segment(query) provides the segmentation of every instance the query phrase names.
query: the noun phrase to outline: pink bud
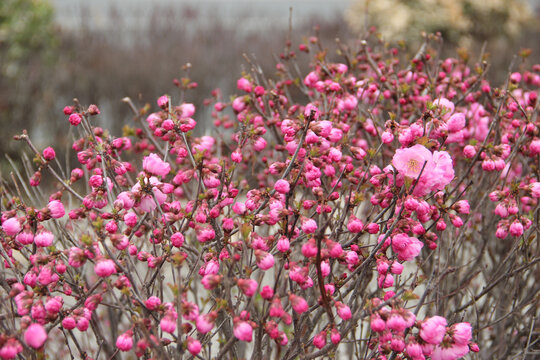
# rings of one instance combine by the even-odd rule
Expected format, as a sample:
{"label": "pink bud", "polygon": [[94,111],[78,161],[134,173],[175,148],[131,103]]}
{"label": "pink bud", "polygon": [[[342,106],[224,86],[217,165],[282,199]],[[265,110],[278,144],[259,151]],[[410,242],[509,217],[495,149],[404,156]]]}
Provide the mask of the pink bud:
{"label": "pink bud", "polygon": [[295,295],[296,294],[290,294],[289,296],[289,300],[294,310],[299,313],[302,313],[307,311],[309,307],[307,302],[303,297]]}
{"label": "pink bud", "polygon": [[133,345],[133,340],[131,334],[125,333],[118,336],[116,343],[117,348],[120,350],[125,352],[131,350],[131,349]]}
{"label": "pink bud", "polygon": [[78,126],[81,122],[82,118],[81,117],[78,113],[74,113],[69,116],[69,120],[70,124],[74,126]]}
{"label": "pink bud", "polygon": [[48,337],[47,333],[41,324],[33,323],[26,330],[24,336],[25,342],[31,347],[35,349],[41,348],[46,341]]}
{"label": "pink bud", "polygon": [[98,261],[98,263],[94,266],[94,270],[97,275],[101,277],[107,277],[115,273],[116,273],[116,267],[114,261],[110,259],[106,259],[104,260]]}
{"label": "pink bud", "polygon": [[21,230],[21,226],[17,218],[13,217],[6,220],[2,223],[2,228],[7,235],[9,236],[13,236],[20,232]]}
{"label": "pink bud", "polygon": [[252,340],[252,335],[253,329],[251,325],[249,323],[245,321],[237,320],[234,325],[233,332],[236,338],[239,340],[247,342],[251,342]]}
{"label": "pink bud", "polygon": [[56,156],[54,149],[52,147],[48,147],[43,150],[43,156],[45,160],[49,161],[53,160]]}

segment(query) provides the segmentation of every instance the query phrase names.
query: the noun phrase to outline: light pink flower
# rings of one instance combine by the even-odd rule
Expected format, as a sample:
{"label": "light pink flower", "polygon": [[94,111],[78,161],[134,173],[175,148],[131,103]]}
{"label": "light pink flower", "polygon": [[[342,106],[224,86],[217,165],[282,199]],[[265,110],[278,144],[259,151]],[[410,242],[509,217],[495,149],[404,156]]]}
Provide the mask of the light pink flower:
{"label": "light pink flower", "polygon": [[48,337],[47,333],[41,324],[33,323],[26,330],[24,336],[25,341],[31,348],[38,349],[42,347],[46,341]]}
{"label": "light pink flower", "polygon": [[130,333],[124,333],[119,336],[118,337],[116,341],[116,345],[118,349],[125,352],[131,350],[131,349],[133,345],[133,339]]}
{"label": "light pink flower", "polygon": [[469,347],[465,344],[466,345],[453,344],[452,346],[446,347],[437,346],[433,351],[431,355],[431,360],[456,360],[466,355],[469,351]]}
{"label": "light pink flower", "polygon": [[6,220],[2,223],[2,228],[7,235],[9,236],[13,236],[20,232],[21,230],[21,226],[17,218],[13,217]]}
{"label": "light pink flower", "polygon": [[420,174],[425,163],[426,165],[423,174],[430,170],[428,166],[429,166],[432,160],[433,156],[431,152],[427,148],[422,145],[417,144],[409,148],[401,149],[397,149],[392,161],[392,163],[399,173],[403,174],[405,176],[416,179]]}
{"label": "light pink flower", "polygon": [[307,234],[311,234],[315,232],[316,231],[318,227],[316,222],[312,219],[307,219],[305,220],[304,220],[301,227],[303,232]]}
{"label": "light pink flower", "polygon": [[283,194],[287,194],[290,190],[290,185],[287,181],[283,179],[280,179],[275,183],[274,188],[278,193]]}
{"label": "light pink flower", "polygon": [[430,344],[437,345],[441,343],[446,332],[447,320],[443,317],[439,316],[435,316],[425,320],[421,325],[420,336],[423,340]]}
{"label": "light pink flower", "polygon": [[101,277],[107,277],[115,273],[116,273],[116,266],[113,260],[109,259],[105,259],[105,260],[98,261],[98,263],[94,266],[94,270],[97,275]]}
{"label": "light pink flower", "polygon": [[37,246],[42,247],[47,247],[53,244],[54,236],[50,231],[46,230],[42,230],[37,233],[34,238],[34,242]]}
{"label": "light pink flower", "polygon": [[202,348],[201,344],[198,340],[191,338],[193,337],[188,337],[187,340],[187,348],[190,353],[194,356],[195,356],[200,353],[200,352]]}
{"label": "light pink flower", "polygon": [[472,336],[472,331],[470,323],[466,322],[462,322],[464,323],[459,323],[452,325],[451,329],[453,334],[452,335],[453,340],[457,344],[463,345],[467,345],[470,340]]}
{"label": "light pink flower", "polygon": [[165,176],[171,171],[170,164],[162,160],[157,154],[152,153],[148,156],[144,157],[143,162],[143,169],[152,175]]}
{"label": "light pink flower", "polygon": [[62,218],[65,214],[65,210],[63,204],[58,200],[53,200],[49,202],[47,206],[51,214],[51,217],[57,219]]}
{"label": "light pink flower", "polygon": [[238,287],[240,288],[245,295],[249,297],[253,296],[256,292],[258,285],[257,281],[256,281],[252,279],[238,279],[237,282]]}
{"label": "light pink flower", "polygon": [[336,307],[338,316],[344,320],[349,320],[352,316],[352,314],[350,308],[346,305],[339,301],[336,301],[335,305]]}
{"label": "light pink flower", "polygon": [[302,313],[307,311],[308,309],[308,304],[306,300],[302,297],[294,294],[290,294],[289,296],[289,300],[291,304],[293,309],[298,313]]}
{"label": "light pink flower", "polygon": [[173,333],[176,329],[176,318],[175,314],[169,313],[168,313],[161,319],[160,324],[161,330],[168,333]]}
{"label": "light pink flower", "polygon": [[237,320],[236,322],[235,320],[233,332],[236,338],[242,341],[249,342],[253,341],[252,340],[252,335],[253,329],[252,327],[248,322],[240,320]]}
{"label": "light pink flower", "polygon": [[273,255],[267,252],[262,250],[256,249],[255,252],[256,259],[257,265],[261,270],[267,270],[273,267],[274,265],[274,259]]}

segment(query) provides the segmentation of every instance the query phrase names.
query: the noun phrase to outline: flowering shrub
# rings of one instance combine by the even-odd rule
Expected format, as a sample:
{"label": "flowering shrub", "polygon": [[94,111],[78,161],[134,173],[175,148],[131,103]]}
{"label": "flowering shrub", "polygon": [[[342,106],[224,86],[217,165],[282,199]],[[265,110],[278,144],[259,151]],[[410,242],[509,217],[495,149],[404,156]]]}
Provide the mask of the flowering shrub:
{"label": "flowering shrub", "polygon": [[[18,171],[2,185],[2,328],[0,338],[0,358],[7,359],[34,352],[84,358],[113,358],[123,352],[145,358],[176,358],[188,354],[201,358],[316,358],[329,355],[363,359],[457,359],[483,348],[487,359],[529,351],[539,288],[531,274],[538,264],[538,215],[540,146],[537,93],[540,82],[540,67],[513,73],[503,88],[495,88],[485,80],[486,64],[470,67],[456,59],[435,60],[433,51],[421,51],[411,60],[394,48],[362,42],[357,53],[345,48],[343,63],[329,62],[316,37],[298,51],[314,54],[311,72],[300,73],[290,43],[282,55],[275,78],[267,78],[256,65],[237,82],[240,95],[225,101],[217,89],[212,95],[214,130],[197,138],[192,131],[197,124],[194,106],[166,95],[159,98],[154,112],[147,106],[139,109],[127,98],[139,123],[118,137],[92,124],[100,112],[97,106],[82,107],[77,101],[64,109],[66,120],[80,135],[73,143],[79,165],[67,173],[59,164],[53,147],[39,152],[26,132],[14,138],[27,142],[35,161],[25,166],[29,181]],[[57,191],[47,195],[40,191],[43,174],[51,174],[57,181]],[[181,84],[181,100],[191,84]]]}

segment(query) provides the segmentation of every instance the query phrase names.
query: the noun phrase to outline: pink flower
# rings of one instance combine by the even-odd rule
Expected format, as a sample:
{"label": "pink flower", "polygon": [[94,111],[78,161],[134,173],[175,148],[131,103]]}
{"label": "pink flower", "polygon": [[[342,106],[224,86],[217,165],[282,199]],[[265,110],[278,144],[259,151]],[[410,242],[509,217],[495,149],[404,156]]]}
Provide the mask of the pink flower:
{"label": "pink flower", "polygon": [[206,228],[199,231],[198,235],[197,233],[197,238],[199,242],[207,242],[212,240],[215,238],[215,234],[214,230],[210,228]]}
{"label": "pink flower", "polygon": [[466,322],[462,322],[464,323],[459,323],[452,325],[451,330],[453,334],[452,337],[454,341],[454,343],[461,345],[467,345],[470,340],[472,336],[472,331],[470,323]]}
{"label": "pink flower", "polygon": [[274,295],[274,291],[273,290],[270,286],[266,285],[262,288],[262,289],[260,293],[262,298],[267,300],[271,299]]}
{"label": "pink flower", "polygon": [[465,126],[466,125],[465,114],[463,113],[455,113],[449,118],[447,124],[449,133],[450,132],[456,132],[462,130]]}
{"label": "pink flower", "polygon": [[352,316],[352,314],[350,308],[346,305],[339,301],[336,301],[335,305],[336,307],[338,316],[342,318],[344,320],[349,320]]}
{"label": "pink flower", "polygon": [[443,317],[438,316],[434,316],[425,320],[421,325],[420,333],[420,337],[425,341],[430,344],[437,345],[441,343],[446,332],[447,320]]}
{"label": "pink flower", "polygon": [[50,231],[46,230],[42,230],[37,233],[34,238],[34,242],[37,246],[42,247],[47,247],[52,245],[54,238],[54,236]]}
{"label": "pink flower", "polygon": [[238,279],[237,282],[238,287],[239,287],[246,296],[251,297],[255,294],[257,289],[258,285],[257,281],[250,279]]}
{"label": "pink flower", "polygon": [[53,200],[49,202],[47,206],[51,214],[51,217],[56,219],[61,218],[65,215],[65,210],[63,204],[58,200]]}
{"label": "pink flower", "polygon": [[23,349],[21,344],[15,339],[13,338],[9,338],[2,346],[0,349],[0,357],[4,360],[16,359],[18,353],[22,352]]}
{"label": "pink flower", "polygon": [[161,299],[155,296],[150,296],[145,302],[146,307],[150,310],[156,310],[161,304]]}
{"label": "pink flower", "polygon": [[313,345],[319,349],[323,348],[326,344],[326,342],[327,332],[324,330],[319,333],[313,338]]}
{"label": "pink flower", "polygon": [[307,311],[308,309],[308,304],[306,300],[302,297],[294,294],[290,294],[289,296],[289,300],[291,304],[293,309],[298,313],[302,313]]}
{"label": "pink flower", "polygon": [[76,326],[76,322],[74,318],[70,316],[66,317],[62,320],[62,325],[65,329],[70,330],[74,329]]}
{"label": "pink flower", "polygon": [[290,248],[290,243],[288,239],[284,236],[282,236],[278,241],[276,246],[279,252],[287,252]]}
{"label": "pink flower", "polygon": [[301,227],[302,227],[302,231],[307,234],[311,234],[315,232],[316,231],[318,227],[316,222],[312,219],[308,219],[304,220]]}
{"label": "pink flower", "polygon": [[118,337],[116,341],[116,345],[118,349],[125,352],[131,350],[131,349],[133,345],[133,339],[131,335],[127,332],[125,333],[124,333],[119,336]]}
{"label": "pink flower", "polygon": [[386,328],[386,324],[384,320],[383,320],[378,316],[372,316],[372,318],[370,324],[372,331],[377,332],[383,332]]}
{"label": "pink flower", "polygon": [[362,221],[361,221],[355,217],[351,217],[347,226],[347,229],[352,233],[358,233],[362,231],[363,227]]}
{"label": "pink flower", "polygon": [[56,156],[54,149],[52,147],[48,147],[43,150],[43,156],[45,160],[49,161],[53,160]]}
{"label": "pink flower", "polygon": [[512,236],[517,237],[521,236],[523,234],[524,228],[520,221],[518,220],[514,220],[510,226],[509,231]]}
{"label": "pink flower", "polygon": [[149,173],[153,175],[165,176],[169,173],[171,169],[170,164],[162,160],[157,154],[152,153],[148,156],[144,157],[143,162],[143,169]]}
{"label": "pink flower", "polygon": [[236,319],[238,320],[236,322],[235,320],[233,332],[236,338],[242,341],[249,342],[253,341],[252,340],[252,336],[253,328],[248,322]]}
{"label": "pink flower", "polygon": [[116,267],[114,261],[110,259],[106,259],[104,260],[98,261],[96,265],[94,266],[94,270],[97,275],[101,277],[107,277],[115,273],[116,273]]}
{"label": "pink flower", "polygon": [[214,326],[214,322],[217,317],[217,313],[215,312],[211,312],[211,313],[204,315],[199,315],[196,320],[196,325],[197,329],[201,334],[205,334],[211,331]]}
{"label": "pink flower", "polygon": [[161,319],[160,324],[161,330],[168,333],[173,333],[176,329],[176,315],[175,317],[172,313],[168,313]]}
{"label": "pink flower", "polygon": [[190,353],[194,356],[195,356],[200,353],[202,347],[200,342],[198,340],[191,338],[193,337],[188,337],[187,340],[187,348]]}
{"label": "pink flower", "polygon": [[277,192],[283,194],[287,194],[290,190],[290,185],[286,180],[282,179],[279,180],[275,182],[274,188]]}
{"label": "pink flower", "polygon": [[428,164],[430,164],[433,156],[431,152],[425,147],[422,145],[418,144],[409,148],[401,149],[397,149],[392,161],[392,163],[399,173],[403,174],[405,176],[416,179],[420,174],[425,163],[426,165],[423,174],[425,174],[428,169]]}
{"label": "pink flower", "polygon": [[74,113],[69,116],[69,120],[70,124],[74,126],[78,126],[81,122],[82,118],[81,117],[78,113]]}
{"label": "pink flower", "polygon": [[175,232],[171,237],[171,242],[173,246],[177,247],[181,247],[183,244],[185,239],[183,234],[179,232]]}
{"label": "pink flower", "polygon": [[163,95],[158,98],[157,103],[160,108],[165,109],[168,107],[169,99],[167,95]]}
{"label": "pink flower", "polygon": [[407,327],[406,321],[405,321],[403,317],[397,314],[394,314],[387,320],[386,325],[389,329],[394,330],[398,332],[400,332],[404,331]]}
{"label": "pink flower", "polygon": [[249,93],[250,92],[252,91],[252,86],[248,79],[242,78],[241,78],[237,80],[237,86],[239,90],[242,90]]}
{"label": "pink flower", "polygon": [[465,344],[466,345],[453,344],[452,346],[446,347],[437,346],[433,351],[431,355],[431,360],[455,360],[460,358],[466,355],[469,351],[469,347]]}
{"label": "pink flower", "polygon": [[256,248],[255,253],[257,264],[257,266],[262,270],[267,270],[273,267],[274,265],[274,258],[271,254],[267,252],[262,250],[257,249]]}
{"label": "pink flower", "polygon": [[46,341],[48,337],[47,333],[41,324],[33,323],[26,330],[24,336],[25,341],[31,348],[38,349],[42,347]]}
{"label": "pink flower", "polygon": [[2,228],[7,235],[9,236],[13,236],[20,232],[21,230],[21,226],[17,218],[13,217],[6,220],[2,223]]}

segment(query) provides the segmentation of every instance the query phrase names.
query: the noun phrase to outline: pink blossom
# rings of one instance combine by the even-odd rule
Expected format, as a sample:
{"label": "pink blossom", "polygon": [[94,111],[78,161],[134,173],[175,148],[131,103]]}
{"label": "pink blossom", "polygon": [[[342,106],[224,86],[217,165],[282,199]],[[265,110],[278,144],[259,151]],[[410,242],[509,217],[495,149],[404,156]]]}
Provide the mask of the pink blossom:
{"label": "pink blossom", "polygon": [[[409,148],[401,149],[397,149],[392,161],[392,163],[397,170],[405,176],[412,178],[417,178],[420,174],[425,163],[426,165],[426,169],[431,162],[433,157],[430,151],[422,145],[417,144]],[[423,173],[425,175],[425,169]]]}
{"label": "pink blossom", "polygon": [[188,337],[187,340],[187,348],[190,353],[194,356],[198,355],[200,352],[202,348],[201,344],[198,340],[191,338],[193,337]]}
{"label": "pink blossom", "polygon": [[2,228],[7,235],[9,236],[13,236],[20,232],[21,230],[21,226],[17,218],[13,217],[6,220],[2,223]]}
{"label": "pink blossom", "polygon": [[234,324],[233,332],[236,338],[239,340],[247,342],[251,342],[252,340],[252,336],[253,328],[248,322],[240,320],[236,320]]}
{"label": "pink blossom", "polygon": [[267,300],[271,299],[274,295],[274,291],[273,290],[270,286],[266,285],[264,285],[260,293],[262,298]]}
{"label": "pink blossom", "polygon": [[257,250],[259,249],[255,250],[255,254],[257,263],[257,266],[262,270],[267,270],[273,267],[274,265],[274,259],[273,255],[265,251],[259,250]]}
{"label": "pink blossom", "polygon": [[157,103],[160,108],[165,109],[168,107],[169,102],[169,98],[167,95],[163,95],[158,98]]}
{"label": "pink blossom", "polygon": [[65,215],[65,210],[63,204],[58,200],[53,200],[49,202],[47,206],[51,214],[51,217],[56,219],[61,218]]}
{"label": "pink blossom", "polygon": [[182,233],[178,232],[175,232],[171,237],[171,242],[173,246],[177,247],[181,247],[183,244],[185,239]]}
{"label": "pink blossom", "polygon": [[350,308],[346,305],[339,301],[336,301],[335,305],[336,307],[338,316],[344,320],[349,320],[352,316],[352,314]]}
{"label": "pink blossom", "polygon": [[465,114],[463,113],[455,113],[447,120],[448,131],[452,132],[456,132],[462,130],[465,126],[466,125]]}
{"label": "pink blossom", "polygon": [[73,317],[69,316],[67,317],[65,317],[62,321],[62,325],[65,329],[70,330],[74,329],[76,326],[76,321]]}
{"label": "pink blossom", "polygon": [[438,316],[434,316],[423,321],[421,325],[420,333],[420,337],[425,341],[430,344],[436,345],[441,343],[446,332],[447,320],[443,317]]}
{"label": "pink blossom", "polygon": [[277,192],[282,194],[286,194],[290,191],[290,187],[289,183],[285,180],[284,179],[280,179],[275,183],[274,188]]}
{"label": "pink blossom", "polygon": [[175,317],[172,313],[168,313],[161,319],[160,324],[160,328],[165,332],[173,334],[176,329],[176,315]]}
{"label": "pink blossom", "polygon": [[48,161],[49,161],[53,160],[56,156],[54,149],[52,147],[48,147],[43,150],[43,158]]}
{"label": "pink blossom", "polygon": [[315,232],[316,231],[318,227],[316,222],[312,219],[307,219],[302,222],[302,231],[307,234],[311,234]]}
{"label": "pink blossom", "polygon": [[70,124],[74,126],[78,126],[81,122],[82,118],[81,117],[78,113],[74,113],[70,115],[68,121],[69,119]]}
{"label": "pink blossom", "polygon": [[516,220],[512,222],[509,229],[510,234],[515,237],[518,237],[522,235],[524,231],[524,227],[523,226],[519,220]]}
{"label": "pink blossom", "polygon": [[26,329],[24,336],[25,341],[31,348],[38,349],[42,347],[46,341],[48,337],[47,333],[41,324],[33,323]]}
{"label": "pink blossom", "polygon": [[242,90],[249,93],[250,92],[252,91],[252,86],[248,79],[242,78],[241,78],[237,80],[237,86],[239,90]]}
{"label": "pink blossom", "polygon": [[23,347],[22,346],[16,339],[12,338],[8,338],[6,342],[5,341],[0,349],[0,357],[4,360],[8,360],[15,359],[19,353],[23,351]]}
{"label": "pink blossom", "polygon": [[37,233],[34,238],[34,242],[37,246],[42,247],[47,247],[52,245],[54,238],[54,236],[50,231],[46,230],[42,230]]}
{"label": "pink blossom", "polygon": [[94,270],[97,275],[101,277],[107,277],[115,273],[116,273],[116,266],[113,260],[109,259],[105,259],[105,260],[98,261],[94,267]]}
{"label": "pink blossom", "polygon": [[155,153],[152,153],[148,156],[144,157],[143,162],[143,169],[152,175],[165,176],[169,173],[171,169],[170,164],[164,161]]}
{"label": "pink blossom", "polygon": [[435,347],[431,356],[431,360],[456,360],[466,355],[469,351],[468,345],[454,344],[448,347],[439,346]]}
{"label": "pink blossom", "polygon": [[371,322],[370,323],[371,329],[375,332],[383,332],[386,328],[386,324],[384,320],[383,320],[378,316],[372,316]]}
{"label": "pink blossom", "polygon": [[201,334],[205,334],[211,331],[214,326],[214,322],[217,316],[217,312],[213,312],[205,315],[199,315],[196,320],[196,325],[197,329]]}
{"label": "pink blossom", "polygon": [[252,279],[239,279],[238,278],[237,283],[239,287],[246,296],[251,297],[255,294],[258,286],[258,282]]}
{"label": "pink blossom", "polygon": [[155,296],[150,296],[145,302],[146,307],[150,310],[156,310],[161,304],[161,299]]}
{"label": "pink blossom", "polygon": [[298,313],[302,313],[307,311],[308,309],[308,304],[306,300],[302,297],[294,294],[290,294],[289,296],[289,300],[294,310]]}
{"label": "pink blossom", "polygon": [[276,246],[279,252],[287,252],[290,248],[290,244],[288,239],[284,236],[282,236],[278,241]]}
{"label": "pink blossom", "polygon": [[327,332],[324,330],[319,333],[313,338],[313,345],[319,349],[323,348],[326,344],[326,342]]}
{"label": "pink blossom", "polygon": [[130,333],[124,333],[119,336],[118,337],[116,341],[116,345],[118,349],[125,352],[131,350],[131,349],[133,345],[133,339]]}
{"label": "pink blossom", "polygon": [[452,325],[451,329],[452,337],[454,341],[454,343],[461,345],[467,345],[470,340],[471,340],[472,334],[472,329],[470,323],[466,322],[462,322],[464,323],[459,323]]}

